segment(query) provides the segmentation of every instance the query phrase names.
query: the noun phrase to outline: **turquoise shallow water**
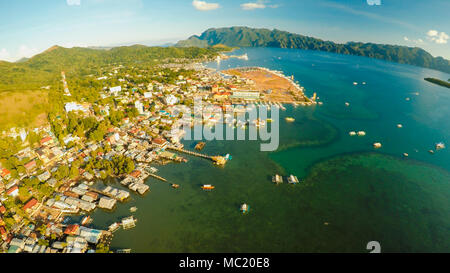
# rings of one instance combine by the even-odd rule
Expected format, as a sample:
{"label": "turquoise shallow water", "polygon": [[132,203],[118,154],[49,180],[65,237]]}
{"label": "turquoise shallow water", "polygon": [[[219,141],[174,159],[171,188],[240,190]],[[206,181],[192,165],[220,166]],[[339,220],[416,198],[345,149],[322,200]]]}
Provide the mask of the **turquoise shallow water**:
{"label": "turquoise shallow water", "polygon": [[[131,248],[136,252],[366,252],[366,243],[373,240],[381,242],[382,252],[450,252],[450,154],[447,148],[432,155],[427,152],[438,142],[450,143],[450,91],[423,81],[424,77],[450,78],[448,74],[421,68],[359,57],[298,50],[261,48],[257,49],[241,49],[233,54],[248,53],[249,61],[233,59],[207,65],[220,69],[241,66],[261,66],[284,71],[286,75],[293,75],[307,91],[308,96],[316,91],[325,105],[307,108],[287,106],[287,110],[281,112],[279,149],[274,152],[260,152],[257,141],[209,141],[203,152],[210,154],[232,154],[233,158],[225,168],[216,168],[208,161],[190,157],[188,163],[158,166],[160,175],[182,186],[177,190],[171,189],[169,185],[150,179],[151,192],[144,197],[134,195],[131,201],[118,207],[113,213],[97,210],[93,215],[94,227],[105,228],[114,221],[130,214],[129,207],[138,206],[136,229],[116,232],[111,248]],[[300,185],[273,185],[269,178],[275,173],[294,174],[305,181]],[[251,205],[251,212],[243,217],[238,207],[245,202]],[[350,137],[347,132],[362,130],[367,132],[366,137]],[[203,184],[214,184],[217,188],[212,192],[204,192],[199,188]],[[372,147],[373,142],[383,142],[383,147],[375,152]],[[297,119],[293,124],[283,121],[287,115]],[[194,142],[185,142],[186,147],[193,149]],[[410,154],[408,160],[401,157],[405,152]],[[396,128],[397,123],[403,124],[403,129]],[[354,81],[367,84],[354,86]],[[349,102],[351,107],[345,107],[344,102]]]}

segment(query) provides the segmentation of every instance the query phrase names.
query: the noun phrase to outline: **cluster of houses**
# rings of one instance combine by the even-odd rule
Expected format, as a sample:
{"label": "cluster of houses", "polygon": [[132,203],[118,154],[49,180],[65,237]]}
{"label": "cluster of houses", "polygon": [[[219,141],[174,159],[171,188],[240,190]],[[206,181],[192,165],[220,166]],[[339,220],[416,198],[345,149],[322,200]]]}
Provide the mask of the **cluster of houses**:
{"label": "cluster of houses", "polygon": [[[111,97],[124,105],[132,105],[138,110],[139,116],[132,120],[127,117],[122,120],[119,126],[108,128],[107,133],[102,141],[86,143],[84,139],[71,135],[65,136],[61,144],[56,138],[49,125],[37,129],[43,136],[37,147],[26,147],[15,155],[19,161],[27,160],[22,171],[13,179],[12,171],[0,166],[0,251],[42,253],[65,252],[71,253],[86,252],[101,239],[105,232],[78,225],[66,225],[62,223],[64,215],[85,212],[91,212],[97,208],[112,209],[116,206],[117,201],[122,202],[131,196],[128,189],[141,195],[149,191],[149,186],[144,183],[152,170],[148,164],[161,159],[178,159],[177,155],[167,152],[169,144],[179,148],[184,148],[180,141],[185,133],[183,126],[191,126],[195,123],[189,117],[179,116],[190,106],[181,104],[199,95],[210,103],[205,107],[221,107],[212,104],[238,91],[233,83],[239,83],[240,79],[224,77],[207,69],[191,64],[177,64],[169,67],[176,71],[182,68],[196,69],[194,76],[189,78],[180,75],[175,84],[163,84],[155,80],[145,83],[134,84],[132,76],[119,72],[124,66],[115,67],[113,71],[95,79],[102,81],[112,78],[119,78],[120,86],[105,87],[100,93],[103,98]],[[64,178],[59,180],[54,177],[60,166],[69,166],[78,159],[88,162],[92,156],[110,161],[114,156],[124,156],[133,160],[137,167],[132,173],[120,178],[119,182],[126,188],[122,189],[111,186],[101,188],[95,187],[95,180],[102,178],[102,169],[95,169],[88,171],[79,168],[79,177],[75,179]],[[56,192],[49,198],[39,200],[33,197],[25,203],[22,209],[28,216],[31,224],[38,220],[46,226],[44,234],[33,224],[24,225],[23,218],[15,213],[14,218],[16,222],[12,227],[5,224],[1,217],[10,209],[2,203],[11,197],[19,197],[19,188],[24,178],[35,178],[53,188]],[[64,106],[66,113],[76,111],[85,116],[93,116],[98,120],[108,117],[113,106],[109,105],[97,105],[100,110],[100,116],[95,115],[92,104],[73,102],[67,102]],[[98,152],[100,148],[104,148],[107,144],[112,150]],[[213,116],[202,116],[197,122],[209,119]],[[70,148],[66,147],[68,143],[77,143]],[[49,246],[41,240],[52,241]],[[124,110],[122,105],[115,110]],[[12,130],[5,135],[14,135]],[[138,75],[141,80],[147,76]]]}

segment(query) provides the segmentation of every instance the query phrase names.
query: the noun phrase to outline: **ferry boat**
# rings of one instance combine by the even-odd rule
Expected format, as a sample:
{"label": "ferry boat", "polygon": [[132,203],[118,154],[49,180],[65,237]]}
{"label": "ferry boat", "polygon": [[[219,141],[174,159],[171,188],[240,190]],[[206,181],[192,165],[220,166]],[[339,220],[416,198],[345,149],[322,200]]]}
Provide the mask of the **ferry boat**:
{"label": "ferry boat", "polygon": [[291,117],[287,117],[284,119],[288,122],[294,122],[295,120],[295,119]]}
{"label": "ferry boat", "polygon": [[204,190],[212,190],[216,187],[214,186],[209,184],[207,185],[203,185],[201,188]]}
{"label": "ferry boat", "polygon": [[135,207],[132,207],[130,208],[130,212],[136,212],[137,211],[137,207],[133,206]]}
{"label": "ferry boat", "polygon": [[290,175],[287,180],[288,180],[288,183],[293,184],[298,184],[299,182],[298,178],[296,176]]}
{"label": "ferry boat", "polygon": [[240,209],[244,215],[245,214],[248,213],[250,209],[250,206],[244,203],[245,204],[242,204]]}
{"label": "ferry boat", "polygon": [[120,224],[117,222],[113,223],[113,224],[109,226],[108,230],[111,232],[115,232],[116,231],[120,228]]}

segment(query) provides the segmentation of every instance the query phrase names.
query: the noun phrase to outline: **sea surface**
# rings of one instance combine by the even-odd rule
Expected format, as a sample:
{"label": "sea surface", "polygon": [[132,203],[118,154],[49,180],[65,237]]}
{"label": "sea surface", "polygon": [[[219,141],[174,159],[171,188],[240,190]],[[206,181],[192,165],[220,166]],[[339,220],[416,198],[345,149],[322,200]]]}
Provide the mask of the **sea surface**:
{"label": "sea surface", "polygon": [[[111,245],[111,249],[130,248],[135,252],[368,252],[366,248],[368,241],[379,241],[382,252],[450,252],[450,155],[449,148],[430,154],[436,143],[443,142],[450,147],[450,93],[448,89],[423,81],[425,77],[448,79],[450,75],[432,70],[361,57],[320,52],[288,49],[254,48],[235,51],[233,55],[247,53],[250,60],[231,59],[206,65],[219,70],[244,66],[261,66],[282,71],[305,87],[307,96],[317,93],[323,105],[306,107],[286,105],[287,111],[280,111],[280,147],[275,152],[260,152],[260,141],[209,141],[202,152],[211,155],[231,154],[232,158],[223,169],[206,160],[188,156],[188,163],[157,166],[158,174],[179,185],[179,190],[172,189],[169,184],[148,178],[151,191],[144,196],[132,195],[130,202],[119,204],[114,212],[98,210],[93,213],[93,227],[106,229],[113,222],[130,215],[129,207],[135,206],[139,209],[134,214],[138,221],[134,229],[117,231]],[[271,181],[271,176],[277,173],[284,175],[294,174],[303,181],[297,185],[282,184],[276,187]],[[240,211],[240,205],[245,202],[250,205],[250,212],[244,216]],[[205,193],[200,187],[204,184],[213,184],[217,189]],[[349,136],[348,131],[361,131],[368,133],[365,137]],[[185,148],[193,150],[196,141],[184,141]],[[373,142],[382,142],[383,148],[376,150],[372,147]],[[296,122],[286,123],[284,117],[294,117]],[[406,159],[402,153],[409,153]]]}

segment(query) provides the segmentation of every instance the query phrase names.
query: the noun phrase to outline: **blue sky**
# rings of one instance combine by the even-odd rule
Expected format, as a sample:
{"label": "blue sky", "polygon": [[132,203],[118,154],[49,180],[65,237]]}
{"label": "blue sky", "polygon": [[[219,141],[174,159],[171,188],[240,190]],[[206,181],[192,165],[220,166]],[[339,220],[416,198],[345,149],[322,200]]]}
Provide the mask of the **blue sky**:
{"label": "blue sky", "polygon": [[12,1],[0,1],[0,59],[12,61],[39,53],[55,44],[67,47],[80,46],[102,46],[139,44],[158,45],[187,38],[194,34],[198,34],[211,27],[247,26],[254,27],[275,28],[337,42],[357,41],[393,44],[422,47],[433,55],[450,59],[450,20],[448,16],[450,1],[445,0],[271,0],[98,0],[16,0]]}

